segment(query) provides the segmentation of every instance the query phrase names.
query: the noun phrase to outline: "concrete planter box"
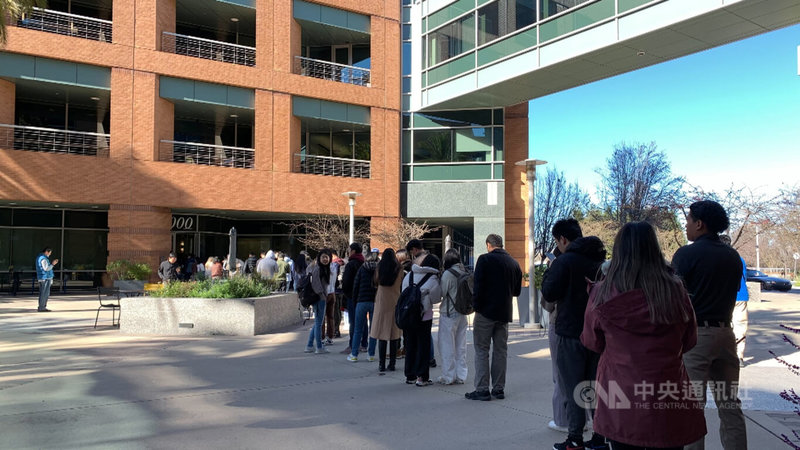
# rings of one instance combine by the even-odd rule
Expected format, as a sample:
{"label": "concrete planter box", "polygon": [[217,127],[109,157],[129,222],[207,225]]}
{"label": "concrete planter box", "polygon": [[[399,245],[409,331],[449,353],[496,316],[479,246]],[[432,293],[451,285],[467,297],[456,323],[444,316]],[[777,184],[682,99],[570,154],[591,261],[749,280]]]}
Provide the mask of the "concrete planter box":
{"label": "concrete planter box", "polygon": [[296,293],[284,293],[263,297],[235,299],[175,298],[141,297],[122,298],[120,331],[125,334],[180,335],[198,336],[221,335],[248,336],[267,333],[303,322]]}
{"label": "concrete planter box", "polygon": [[113,280],[113,287],[118,288],[122,290],[143,290],[146,282],[142,280]]}

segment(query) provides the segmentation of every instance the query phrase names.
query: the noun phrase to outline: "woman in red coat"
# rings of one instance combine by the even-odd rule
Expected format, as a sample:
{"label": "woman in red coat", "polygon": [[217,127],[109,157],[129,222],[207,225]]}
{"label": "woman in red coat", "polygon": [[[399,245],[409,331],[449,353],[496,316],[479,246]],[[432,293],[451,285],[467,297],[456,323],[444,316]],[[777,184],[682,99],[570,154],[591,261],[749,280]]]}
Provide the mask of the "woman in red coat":
{"label": "woman in red coat", "polygon": [[689,379],[681,357],[696,344],[697,326],[692,306],[682,282],[672,271],[663,257],[653,227],[646,222],[633,222],[625,225],[616,236],[612,258],[605,280],[593,287],[585,314],[585,321],[581,339],[586,348],[601,354],[595,387],[597,401],[594,422],[594,431],[608,438],[612,450],[633,449],[678,449],[703,437],[706,433],[703,405],[699,400],[700,394]]}

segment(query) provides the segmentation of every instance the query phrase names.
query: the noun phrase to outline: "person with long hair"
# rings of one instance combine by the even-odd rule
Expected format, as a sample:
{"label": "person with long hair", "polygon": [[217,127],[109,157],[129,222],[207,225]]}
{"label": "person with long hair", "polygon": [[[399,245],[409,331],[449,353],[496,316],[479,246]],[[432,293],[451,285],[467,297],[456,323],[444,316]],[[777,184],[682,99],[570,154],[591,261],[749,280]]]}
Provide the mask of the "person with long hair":
{"label": "person with long hair", "polygon": [[[376,295],[376,287],[374,283],[374,278],[377,265],[378,255],[377,248],[367,256],[365,263],[359,268],[354,281],[353,288],[353,300],[355,304],[355,333],[353,337],[351,352],[346,359],[352,362],[357,362],[360,349],[358,345],[364,335],[368,335],[370,331],[371,326],[374,321],[373,317]],[[368,340],[368,361],[374,361],[375,348],[377,341],[370,337]]]}
{"label": "person with long hair", "polygon": [[468,272],[461,262],[460,254],[457,249],[451,248],[444,254],[444,271],[441,278],[442,301],[439,308],[439,328],[438,335],[439,349],[442,360],[442,372],[436,381],[444,385],[454,384],[463,384],[466,379],[468,372],[466,360],[466,341],[467,317],[455,310],[455,302],[458,291],[459,278]]}
{"label": "person with long hair", "polygon": [[[332,252],[328,249],[321,249],[314,264],[308,270],[311,277],[311,288],[318,297],[318,301],[313,304],[315,319],[314,325],[311,329],[305,351],[307,353],[314,352],[318,354],[323,353],[329,353],[322,341],[322,323],[325,318],[326,301],[331,275],[331,270],[330,266],[332,258]],[[316,342],[316,351],[313,346]]]}
{"label": "person with long hair", "polygon": [[402,284],[402,290],[406,289],[412,282],[419,286],[422,296],[422,320],[421,325],[414,329],[407,331],[406,344],[405,375],[407,384],[415,384],[420,387],[430,385],[430,365],[431,331],[433,315],[433,304],[441,302],[441,289],[439,279],[440,259],[434,255],[422,252],[415,260],[411,271],[405,277]]}
{"label": "person with long hair", "polygon": [[663,256],[653,227],[645,222],[632,222],[623,226],[616,237],[606,278],[593,286],[586,310],[581,342],[589,349],[600,354],[597,375],[597,392],[607,392],[608,396],[598,395],[593,430],[606,437],[612,450],[633,449],[680,449],[706,435],[706,426],[700,394],[693,391],[682,358],[697,342],[697,325],[691,303],[682,282],[673,272]]}
{"label": "person with long hair", "polygon": [[396,326],[394,314],[396,306],[400,293],[400,289],[404,275],[401,264],[397,259],[393,249],[387,248],[384,252],[375,272],[375,283],[377,287],[374,310],[374,316],[370,333],[370,338],[378,339],[379,361],[379,372],[386,372],[386,359],[387,341],[389,346],[389,360],[388,371],[394,371],[395,367],[399,340],[402,335],[401,330]]}

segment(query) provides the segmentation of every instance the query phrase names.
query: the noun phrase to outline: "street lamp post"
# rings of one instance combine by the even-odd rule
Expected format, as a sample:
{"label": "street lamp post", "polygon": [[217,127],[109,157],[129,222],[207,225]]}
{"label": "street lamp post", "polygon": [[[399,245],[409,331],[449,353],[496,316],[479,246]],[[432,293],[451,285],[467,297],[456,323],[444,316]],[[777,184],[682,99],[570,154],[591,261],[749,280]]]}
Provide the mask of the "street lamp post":
{"label": "street lamp post", "polygon": [[356,197],[361,196],[361,193],[352,191],[342,193],[342,195],[348,197],[349,201],[349,242],[351,245],[354,241],[354,207],[356,203]]}
{"label": "street lamp post", "polygon": [[535,282],[535,244],[534,239],[535,235],[534,222],[535,191],[534,187],[536,178],[536,166],[546,164],[546,161],[535,159],[528,159],[515,163],[519,166],[525,166],[527,178],[529,215],[528,213],[528,238],[527,245],[529,265],[528,270],[529,278],[528,301],[529,305],[527,318],[521,318],[522,322],[532,326],[540,321]]}

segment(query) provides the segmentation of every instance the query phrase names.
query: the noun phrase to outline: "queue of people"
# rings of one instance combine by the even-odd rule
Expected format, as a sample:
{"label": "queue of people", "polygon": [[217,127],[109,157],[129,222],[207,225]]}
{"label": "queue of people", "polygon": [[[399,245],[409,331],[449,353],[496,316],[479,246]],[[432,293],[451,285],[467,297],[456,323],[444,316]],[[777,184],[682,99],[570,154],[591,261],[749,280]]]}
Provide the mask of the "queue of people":
{"label": "queue of people", "polygon": [[294,261],[283,252],[270,250],[261,252],[261,258],[257,258],[255,254],[250,252],[247,259],[243,261],[237,257],[234,261],[230,261],[230,254],[222,258],[211,255],[204,263],[193,254],[188,254],[182,263],[174,252],[170,252],[167,259],[160,264],[157,274],[162,282],[203,280],[202,279],[220,280],[237,276],[247,276],[273,280],[277,282],[280,290],[287,291],[292,288],[296,275],[294,271]]}

